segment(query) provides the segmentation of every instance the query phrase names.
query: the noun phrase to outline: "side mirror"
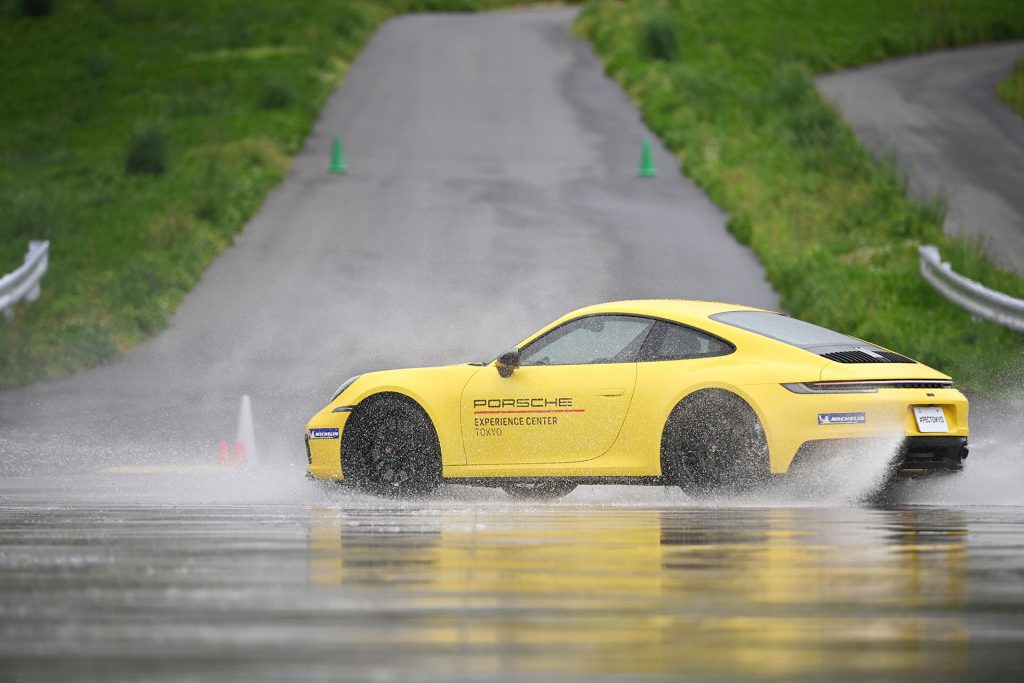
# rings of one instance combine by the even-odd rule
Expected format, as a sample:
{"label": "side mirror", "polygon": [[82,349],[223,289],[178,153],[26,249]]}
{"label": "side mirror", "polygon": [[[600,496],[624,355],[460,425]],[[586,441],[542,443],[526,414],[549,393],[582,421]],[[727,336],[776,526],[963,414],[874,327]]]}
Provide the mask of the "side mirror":
{"label": "side mirror", "polygon": [[520,354],[518,348],[500,355],[496,362],[496,367],[500,376],[504,378],[510,377],[519,365]]}

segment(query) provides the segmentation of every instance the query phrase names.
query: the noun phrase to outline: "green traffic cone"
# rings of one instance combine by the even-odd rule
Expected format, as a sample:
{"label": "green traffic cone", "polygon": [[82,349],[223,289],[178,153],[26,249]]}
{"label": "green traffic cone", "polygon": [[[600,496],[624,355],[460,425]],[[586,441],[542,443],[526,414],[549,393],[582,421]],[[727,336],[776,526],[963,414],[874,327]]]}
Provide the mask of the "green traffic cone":
{"label": "green traffic cone", "polygon": [[650,141],[644,141],[642,151],[642,156],[640,166],[637,175],[640,177],[657,177],[657,172],[653,162],[651,146]]}
{"label": "green traffic cone", "polygon": [[344,154],[341,140],[339,136],[334,136],[333,140],[331,160],[329,168],[329,172],[335,174],[343,174],[347,172],[347,166],[344,158]]}

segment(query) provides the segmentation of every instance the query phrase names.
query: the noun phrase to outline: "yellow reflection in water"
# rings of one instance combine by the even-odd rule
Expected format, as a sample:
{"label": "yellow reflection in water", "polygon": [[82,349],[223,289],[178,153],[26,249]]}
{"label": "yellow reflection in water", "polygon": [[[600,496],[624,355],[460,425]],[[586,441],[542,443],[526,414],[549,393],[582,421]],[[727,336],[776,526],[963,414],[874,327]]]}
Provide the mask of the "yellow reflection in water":
{"label": "yellow reflection in water", "polygon": [[626,674],[630,673],[787,676],[817,672],[854,673],[964,670],[967,662],[967,627],[949,612],[967,598],[966,524],[956,511],[916,510],[907,511],[782,509],[633,509],[591,507],[507,508],[460,510],[314,510],[310,522],[310,584],[317,590],[336,591],[368,601],[357,637],[348,629],[341,638],[393,644],[396,658],[409,653],[441,655],[480,675],[502,671]]}

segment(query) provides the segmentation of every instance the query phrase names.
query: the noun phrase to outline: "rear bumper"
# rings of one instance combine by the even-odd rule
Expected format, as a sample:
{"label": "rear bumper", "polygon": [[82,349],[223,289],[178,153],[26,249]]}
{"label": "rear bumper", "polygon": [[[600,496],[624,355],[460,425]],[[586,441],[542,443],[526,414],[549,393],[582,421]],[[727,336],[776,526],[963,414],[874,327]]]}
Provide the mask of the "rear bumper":
{"label": "rear bumper", "polygon": [[969,450],[966,437],[948,436],[913,436],[905,439],[894,463],[895,470],[900,474],[910,475],[925,474],[938,471],[962,471]]}
{"label": "rear bumper", "polygon": [[[758,412],[769,443],[772,473],[783,473],[789,469],[796,454],[819,442],[846,440],[854,442],[865,440],[888,440],[887,450],[892,450],[892,438],[965,438],[969,436],[968,421],[969,405],[967,399],[955,388],[929,389],[902,388],[880,389],[875,393],[807,394],[792,393],[781,386],[758,385],[749,388],[750,403]],[[942,434],[921,432],[915,418],[914,407],[941,407],[949,430]]]}
{"label": "rear bumper", "polygon": [[[968,454],[967,437],[946,435],[942,436],[907,436],[899,444],[892,456],[892,473],[905,476],[915,476],[938,472],[960,472],[964,467],[964,462]],[[866,438],[862,439],[825,439],[809,441],[802,445],[793,459],[788,472],[797,473],[826,457],[831,459],[856,458],[873,449],[892,449],[892,440]]]}

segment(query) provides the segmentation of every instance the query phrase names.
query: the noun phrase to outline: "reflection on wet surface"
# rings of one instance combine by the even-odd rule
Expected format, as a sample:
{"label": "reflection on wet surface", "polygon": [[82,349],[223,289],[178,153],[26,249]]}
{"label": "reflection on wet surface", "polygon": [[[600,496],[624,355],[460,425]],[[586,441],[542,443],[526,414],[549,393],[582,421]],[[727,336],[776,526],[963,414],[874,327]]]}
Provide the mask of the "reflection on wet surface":
{"label": "reflection on wet surface", "polygon": [[792,680],[967,678],[1013,672],[1024,638],[1024,558],[1018,509],[721,508],[560,505],[536,507],[456,501],[351,507],[343,496],[328,504],[296,506],[62,505],[39,503],[0,506],[0,666],[16,680],[473,680],[677,680],[681,677]]}

